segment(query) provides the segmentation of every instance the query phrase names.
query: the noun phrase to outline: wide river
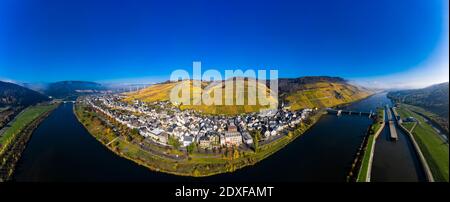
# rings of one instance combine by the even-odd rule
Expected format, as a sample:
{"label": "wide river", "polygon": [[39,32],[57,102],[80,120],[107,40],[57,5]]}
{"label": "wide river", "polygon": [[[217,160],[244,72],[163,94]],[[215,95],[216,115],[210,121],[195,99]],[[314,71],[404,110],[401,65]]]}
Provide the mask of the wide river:
{"label": "wide river", "polygon": [[[77,120],[73,113],[73,104],[67,103],[59,106],[34,132],[18,164],[14,177],[14,181],[122,181],[175,182],[195,181],[218,182],[276,182],[335,181],[345,181],[350,165],[371,121],[368,117],[364,117],[353,115],[345,115],[338,117],[334,115],[325,115],[309,130],[303,135],[273,155],[253,166],[246,167],[235,172],[200,178],[178,176],[152,171],[133,162],[116,155],[91,136]],[[390,103],[385,94],[377,94],[357,103],[347,106],[346,109],[367,111],[374,110],[378,106]]]}

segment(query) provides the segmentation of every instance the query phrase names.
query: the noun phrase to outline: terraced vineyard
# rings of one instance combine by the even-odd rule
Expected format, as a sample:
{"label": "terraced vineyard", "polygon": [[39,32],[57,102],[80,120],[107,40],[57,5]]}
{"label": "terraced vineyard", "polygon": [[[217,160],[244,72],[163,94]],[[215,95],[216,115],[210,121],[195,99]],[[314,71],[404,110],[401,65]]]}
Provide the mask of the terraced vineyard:
{"label": "terraced vineyard", "polygon": [[295,110],[305,108],[312,108],[316,107],[320,108],[327,107],[331,107],[359,100],[368,97],[371,93],[360,89],[355,86],[346,83],[328,82],[316,82],[318,83],[304,84],[302,88],[296,91],[291,93],[286,96],[286,100],[290,105],[292,110]]}
{"label": "terraced vineyard", "polygon": [[[291,84],[279,88],[279,98],[273,97],[271,88],[264,84],[245,79],[243,88],[237,89],[235,83],[232,88],[226,88],[225,83],[233,80],[212,83],[202,82],[201,89],[193,85],[193,81],[168,82],[154,85],[139,91],[133,92],[126,94],[125,101],[141,100],[145,102],[166,101],[170,101],[170,91],[180,83],[182,89],[190,89],[190,93],[191,97],[187,100],[182,100],[183,102],[190,101],[190,104],[181,104],[179,109],[193,109],[208,114],[218,114],[233,115],[254,112],[270,108],[272,104],[276,104],[281,100],[292,110],[296,110],[306,108],[319,108],[330,107],[355,101],[368,97],[372,93],[368,91],[347,83],[343,79],[331,77],[306,77],[297,79],[283,79],[281,82],[288,80]],[[218,90],[222,93],[222,104],[208,105],[193,99],[194,95],[202,95],[202,88],[204,93],[214,98],[214,92]],[[259,97],[254,104],[249,104],[249,97],[253,96],[248,94],[248,88],[254,89],[258,92],[265,92],[266,94],[259,99]],[[238,104],[237,100],[243,100],[243,102]],[[226,97],[226,93],[233,96]],[[224,103],[232,103],[232,105],[227,105]]]}
{"label": "terraced vineyard", "polygon": [[[271,103],[276,103],[277,99],[271,95],[271,90],[266,85],[255,82],[244,81],[244,87],[240,88],[236,88],[236,83],[232,84],[233,88],[226,88],[226,82],[231,82],[227,80],[223,82],[208,83],[204,82],[200,84],[205,91],[193,85],[193,81],[185,81],[156,84],[145,89],[127,94],[126,101],[140,100],[146,102],[165,101],[169,101],[171,91],[180,84],[180,88],[183,90],[189,89],[190,95],[189,100],[181,100],[179,106],[182,110],[187,109],[191,109],[202,112],[206,114],[218,114],[233,115],[245,113],[256,112],[262,109],[269,109]],[[210,105],[206,104],[200,100],[194,99],[194,95],[208,94],[209,97],[214,98],[216,92],[221,91],[221,104],[212,104]],[[248,94],[248,88],[267,93],[260,100]],[[256,100],[254,104],[249,104],[249,98],[255,98]],[[182,104],[181,102],[189,102],[189,104]],[[238,100],[244,101],[239,104]],[[181,96],[181,90],[179,94]],[[230,96],[224,96],[226,95],[232,95]]]}

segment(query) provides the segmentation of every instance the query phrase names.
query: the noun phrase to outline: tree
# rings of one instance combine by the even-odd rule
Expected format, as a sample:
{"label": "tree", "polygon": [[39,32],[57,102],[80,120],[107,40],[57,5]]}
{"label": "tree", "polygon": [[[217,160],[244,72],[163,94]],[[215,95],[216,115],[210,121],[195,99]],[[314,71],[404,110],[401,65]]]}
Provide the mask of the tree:
{"label": "tree", "polygon": [[254,151],[257,152],[259,148],[259,142],[261,135],[260,131],[259,130],[253,133],[253,143]]}
{"label": "tree", "polygon": [[239,152],[239,150],[235,148],[236,149],[232,149],[234,150],[233,154],[233,158],[236,159],[238,159],[240,155]]}
{"label": "tree", "polygon": [[168,144],[173,146],[174,148],[179,149],[179,148],[181,145],[181,144],[178,139],[175,138],[171,136],[169,136],[168,139]]}
{"label": "tree", "polygon": [[197,148],[195,143],[192,143],[186,147],[188,153],[191,154],[192,154],[193,151]]}
{"label": "tree", "polygon": [[140,141],[141,143],[144,139],[144,137],[139,134],[139,130],[135,128],[136,129],[132,129],[131,132],[132,139],[136,139]]}
{"label": "tree", "polygon": [[293,132],[291,131],[288,132],[288,137],[291,138],[292,138],[293,134]]}
{"label": "tree", "polygon": [[139,134],[139,133],[138,129],[135,128],[131,130],[131,134],[134,136],[140,135]]}
{"label": "tree", "polygon": [[111,133],[111,130],[108,126],[105,130],[105,134],[108,135]]}

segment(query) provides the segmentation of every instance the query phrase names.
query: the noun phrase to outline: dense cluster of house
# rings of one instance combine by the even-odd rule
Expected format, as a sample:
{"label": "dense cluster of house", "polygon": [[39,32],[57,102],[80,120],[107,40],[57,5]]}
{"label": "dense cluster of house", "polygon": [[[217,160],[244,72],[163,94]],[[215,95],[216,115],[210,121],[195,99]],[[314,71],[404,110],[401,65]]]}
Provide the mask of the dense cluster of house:
{"label": "dense cluster of house", "polygon": [[163,102],[145,103],[137,100],[131,103],[125,102],[120,95],[111,95],[91,96],[85,97],[83,101],[90,106],[132,129],[137,129],[141,135],[153,142],[164,145],[169,145],[169,138],[179,141],[184,148],[195,142],[202,148],[215,148],[223,146],[253,145],[252,132],[259,131],[263,141],[272,137],[282,135],[287,133],[289,128],[295,128],[303,120],[307,118],[312,109],[306,109],[298,111],[290,111],[285,109],[269,110],[263,112],[241,115],[233,117],[205,115],[192,110],[181,110],[167,101]]}

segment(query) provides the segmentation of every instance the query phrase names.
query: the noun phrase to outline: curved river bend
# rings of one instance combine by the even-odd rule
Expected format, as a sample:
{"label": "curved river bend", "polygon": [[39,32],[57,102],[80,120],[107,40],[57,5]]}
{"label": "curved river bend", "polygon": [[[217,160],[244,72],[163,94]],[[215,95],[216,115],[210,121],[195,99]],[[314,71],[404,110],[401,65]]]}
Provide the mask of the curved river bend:
{"label": "curved river bend", "polygon": [[[224,182],[285,182],[292,181],[296,182],[313,181],[345,181],[348,172],[355,153],[360,144],[371,121],[368,117],[324,115],[311,129],[281,150],[255,165],[244,168],[232,173],[227,173],[203,178],[183,177],[152,171],[114,154],[91,136],[77,120],[72,110],[74,104],[68,103],[59,106],[34,132],[31,139],[18,164],[14,177],[14,181],[136,181],[159,182],[184,182],[191,181]],[[379,94],[346,107],[353,110],[361,110],[366,111],[373,110],[387,101],[385,94]]]}

